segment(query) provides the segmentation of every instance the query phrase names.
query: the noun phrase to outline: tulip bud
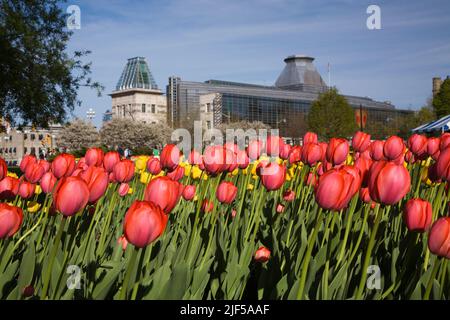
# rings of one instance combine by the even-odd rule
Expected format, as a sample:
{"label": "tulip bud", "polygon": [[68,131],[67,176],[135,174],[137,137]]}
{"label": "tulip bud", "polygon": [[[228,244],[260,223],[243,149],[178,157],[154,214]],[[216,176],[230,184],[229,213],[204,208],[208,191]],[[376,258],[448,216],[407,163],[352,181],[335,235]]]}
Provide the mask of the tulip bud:
{"label": "tulip bud", "polygon": [[163,176],[162,177],[158,177],[150,181],[145,190],[144,199],[152,202],[159,206],[166,214],[170,213],[177,204],[180,198],[183,191],[183,185],[178,182],[179,181],[174,181],[167,177]]}
{"label": "tulip bud", "polygon": [[172,144],[167,144],[163,149],[161,153],[160,159],[161,167],[170,171],[174,170],[178,165],[180,160],[180,151],[176,145]]}
{"label": "tulip bud", "polygon": [[18,194],[24,199],[30,199],[35,193],[36,185],[29,182],[25,180],[22,180],[21,182],[20,180]]}
{"label": "tulip bud", "polygon": [[57,181],[56,177],[54,176],[52,172],[46,172],[42,177],[40,181],[40,185],[44,193],[51,193]]}
{"label": "tulip bud", "polygon": [[122,197],[123,197],[128,194],[128,193],[130,189],[130,187],[128,183],[121,183],[118,190],[118,194]]}
{"label": "tulip bud", "polygon": [[153,157],[149,159],[147,163],[147,170],[153,175],[157,175],[161,172],[162,168],[161,167],[160,160],[157,158],[156,158]]}
{"label": "tulip bud", "polygon": [[102,149],[98,148],[91,148],[89,149],[88,149],[85,155],[85,161],[88,166],[95,166],[100,167],[103,163],[104,153]]}
{"label": "tulip bud", "polygon": [[291,145],[287,144],[283,144],[280,149],[280,155],[279,155],[281,159],[286,160],[289,158],[289,154],[291,150]]}
{"label": "tulip bud", "polygon": [[440,138],[436,137],[432,137],[427,140],[427,154],[433,158],[435,160],[437,160],[439,156],[440,152]]}
{"label": "tulip bud", "polygon": [[441,151],[439,157],[436,162],[436,171],[438,176],[442,179],[448,181],[450,181],[450,148],[444,149],[446,150]]}
{"label": "tulip bud", "polygon": [[59,179],[63,177],[67,177],[71,175],[75,168],[75,158],[73,155],[64,153],[59,155],[53,160],[51,167],[53,173],[56,178]]}
{"label": "tulip bud", "polygon": [[20,164],[20,169],[24,174],[27,168],[30,163],[36,163],[37,161],[35,156],[33,155],[25,155],[22,159],[22,160]]}
{"label": "tulip bud", "polygon": [[279,213],[283,213],[285,209],[285,206],[283,204],[279,203],[276,208],[276,212]]}
{"label": "tulip bud", "polygon": [[90,194],[89,197],[89,203],[92,204],[94,203],[104,195],[108,186],[109,180],[107,172],[101,167],[95,167],[91,166],[85,171],[81,172],[79,176],[87,183]]}
{"label": "tulip bud", "polygon": [[263,246],[260,246],[256,252],[254,257],[255,261],[263,263],[268,261],[270,258],[271,253],[270,250]]}
{"label": "tulip bud", "polygon": [[54,198],[55,209],[65,216],[71,216],[84,209],[89,200],[90,192],[87,184],[82,178],[78,177],[69,177],[61,179],[58,184],[56,188]]}
{"label": "tulip bud", "polygon": [[0,181],[0,200],[10,200],[14,199],[17,195],[19,190],[19,180],[16,178],[10,177],[8,176],[6,177]]}
{"label": "tulip bud", "polygon": [[432,226],[428,238],[428,246],[431,252],[436,255],[450,259],[450,217],[442,217],[437,220]]}
{"label": "tulip bud", "polygon": [[420,160],[426,158],[428,154],[427,153],[427,137],[422,135],[416,134],[414,134],[409,137],[408,142],[408,147],[410,150],[415,156],[415,158],[420,159]]}
{"label": "tulip bud", "polygon": [[305,145],[309,143],[312,143],[317,144],[318,142],[318,137],[316,133],[312,132],[307,132],[304,134],[303,141],[303,145]]}
{"label": "tulip bud", "polygon": [[126,183],[130,182],[133,178],[134,176],[135,168],[134,164],[131,160],[125,159],[126,160],[122,160],[115,165],[113,169],[114,177],[115,181],[121,183]]}
{"label": "tulip bud", "polygon": [[431,224],[432,216],[432,208],[431,204],[427,201],[420,199],[410,199],[406,204],[403,213],[404,220],[407,227],[409,231],[414,231],[423,232],[427,230]]}
{"label": "tulip bud", "polygon": [[0,203],[0,239],[3,239],[11,237],[18,231],[22,223],[23,219],[23,212],[21,208],[15,206],[11,206],[5,203]]}
{"label": "tulip bud", "polygon": [[288,202],[291,202],[295,200],[295,192],[290,189],[286,190],[283,194],[283,199]]}
{"label": "tulip bud", "polygon": [[272,162],[267,165],[263,166],[260,171],[261,181],[265,188],[270,191],[274,190],[278,190],[284,183],[286,178],[286,167],[275,162]]}
{"label": "tulip bud", "polygon": [[212,211],[213,211],[214,207],[214,203],[211,201],[207,199],[204,199],[201,206],[201,211],[204,213],[208,213]]}
{"label": "tulip bud", "polygon": [[369,151],[370,149],[370,157],[375,161],[386,160],[385,156],[384,155],[384,141],[376,140],[370,144]]}
{"label": "tulip bud", "polygon": [[292,164],[297,163],[301,161],[302,151],[302,147],[300,146],[295,146],[291,148],[289,155],[289,163]]}
{"label": "tulip bud", "polygon": [[125,236],[123,234],[122,236],[118,238],[117,243],[121,246],[123,251],[125,251],[128,244],[128,242]]}
{"label": "tulip bud", "polygon": [[185,186],[183,191],[182,194],[183,198],[187,201],[188,201],[192,200],[195,196],[196,190],[196,186],[194,185],[189,185]]}
{"label": "tulip bud", "polygon": [[263,145],[262,141],[258,140],[253,140],[249,142],[247,149],[248,156],[251,160],[255,160],[259,158],[263,151]]}
{"label": "tulip bud", "polygon": [[405,146],[403,141],[400,137],[396,136],[391,136],[385,141],[383,149],[383,153],[385,157],[389,160],[394,160],[401,156],[404,152],[405,150]]}
{"label": "tulip bud", "polygon": [[25,177],[29,182],[33,183],[37,183],[42,177],[46,171],[44,166],[40,165],[37,163],[29,163],[27,167],[25,173]]}
{"label": "tulip bud", "polygon": [[110,151],[105,154],[103,158],[103,164],[106,171],[107,172],[109,173],[113,172],[114,167],[119,161],[120,163],[120,156],[118,152],[114,151]]}
{"label": "tulip bud", "polygon": [[352,146],[355,151],[361,153],[365,151],[369,148],[371,141],[371,137],[369,134],[359,131],[357,132],[356,132],[352,140]]}
{"label": "tulip bud", "polygon": [[347,156],[349,152],[349,146],[347,140],[340,138],[331,138],[328,145],[327,149],[326,156],[327,161],[334,165],[334,166],[342,164],[347,158]]}
{"label": "tulip bud", "polygon": [[302,161],[310,166],[314,165],[322,159],[323,155],[321,146],[315,143],[307,143],[307,144],[303,146],[302,153]]}
{"label": "tulip bud", "polygon": [[128,210],[125,216],[123,227],[125,237],[128,242],[139,248],[142,248],[154,241],[162,234],[166,226],[168,218],[161,209],[160,207],[151,202],[143,201],[135,201]]}

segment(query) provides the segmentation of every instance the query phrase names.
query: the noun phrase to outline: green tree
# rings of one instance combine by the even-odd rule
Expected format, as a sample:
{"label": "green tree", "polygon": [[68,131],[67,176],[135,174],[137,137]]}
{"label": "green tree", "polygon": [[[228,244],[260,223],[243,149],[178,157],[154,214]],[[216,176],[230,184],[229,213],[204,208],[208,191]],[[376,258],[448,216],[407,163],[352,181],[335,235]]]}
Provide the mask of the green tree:
{"label": "green tree", "polygon": [[13,123],[24,123],[33,124],[40,127],[47,127],[49,123],[62,123],[80,102],[77,98],[77,92],[80,87],[84,86],[97,89],[99,95],[103,88],[99,83],[93,82],[89,76],[91,63],[84,63],[81,59],[90,51],[77,51],[72,54],[67,53],[67,44],[72,34],[66,27],[67,14],[61,9],[61,1],[53,0],[0,0],[0,115]]}
{"label": "green tree", "polygon": [[411,114],[401,119],[401,123],[400,123],[398,135],[403,138],[406,139],[412,134],[411,130],[422,125],[430,122],[436,119],[436,116],[430,103],[423,107],[418,111]]}
{"label": "green tree", "polygon": [[309,129],[317,133],[321,138],[328,139],[332,137],[347,137],[353,134],[356,129],[354,111],[343,96],[339,95],[337,88],[333,88],[319,95],[318,99],[313,102],[308,117],[308,125]]}
{"label": "green tree", "polygon": [[436,114],[437,118],[440,118],[450,114],[450,79],[448,76],[443,82],[438,93],[435,95],[432,102],[434,110]]}

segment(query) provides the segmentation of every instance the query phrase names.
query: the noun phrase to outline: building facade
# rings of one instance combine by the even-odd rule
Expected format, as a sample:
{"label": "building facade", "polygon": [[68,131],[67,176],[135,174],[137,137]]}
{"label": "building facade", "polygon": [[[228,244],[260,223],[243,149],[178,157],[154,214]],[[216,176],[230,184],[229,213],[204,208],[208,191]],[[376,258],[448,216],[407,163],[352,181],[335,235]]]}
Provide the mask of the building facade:
{"label": "building facade", "polygon": [[158,89],[147,63],[144,57],[129,58],[115,89],[110,95],[112,98],[112,105],[111,114],[112,118],[123,118],[150,124],[161,123],[165,123],[167,116],[167,100],[162,91]]}
{"label": "building facade", "polygon": [[31,127],[25,127],[20,129],[12,128],[0,133],[0,156],[6,161],[9,166],[15,166],[19,164],[23,157],[28,154],[34,155],[38,158],[46,158],[50,154],[54,152],[57,148],[56,142],[57,136],[62,129],[62,126],[58,125],[52,125],[47,129],[35,129]]}
{"label": "building facade", "polygon": [[[275,128],[279,129],[282,136],[295,138],[302,136],[307,129],[306,122],[308,113],[312,103],[320,94],[328,89],[326,84],[314,66],[312,57],[300,55],[288,56],[283,62],[287,63],[273,86],[269,86],[214,80],[202,82],[183,81],[178,77],[170,77],[167,89],[167,101],[169,113],[168,122],[173,128],[180,127],[189,128],[194,119],[204,121],[203,128],[213,127],[225,122],[231,122],[243,120],[250,121],[261,121]],[[412,111],[396,109],[390,102],[379,102],[366,97],[343,95],[355,110],[363,109],[368,121],[384,122],[388,121],[399,122],[400,118],[410,113]],[[208,102],[211,109],[205,107]],[[208,110],[209,114],[202,114]]]}

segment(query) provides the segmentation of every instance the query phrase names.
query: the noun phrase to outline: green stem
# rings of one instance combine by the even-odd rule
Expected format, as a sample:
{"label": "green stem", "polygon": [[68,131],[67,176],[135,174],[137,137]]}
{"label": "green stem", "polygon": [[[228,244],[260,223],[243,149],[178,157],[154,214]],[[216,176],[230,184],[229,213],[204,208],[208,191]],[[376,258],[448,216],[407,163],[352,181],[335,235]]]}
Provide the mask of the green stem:
{"label": "green stem", "polygon": [[433,285],[434,280],[439,269],[439,267],[441,263],[441,261],[439,257],[436,257],[431,275],[430,276],[423,299],[425,300],[429,300],[430,295]]}
{"label": "green stem", "polygon": [[124,280],[122,286],[119,299],[122,300],[126,299],[127,295],[129,281],[134,268],[134,267],[139,249],[135,247],[133,250],[131,258],[128,265]]}

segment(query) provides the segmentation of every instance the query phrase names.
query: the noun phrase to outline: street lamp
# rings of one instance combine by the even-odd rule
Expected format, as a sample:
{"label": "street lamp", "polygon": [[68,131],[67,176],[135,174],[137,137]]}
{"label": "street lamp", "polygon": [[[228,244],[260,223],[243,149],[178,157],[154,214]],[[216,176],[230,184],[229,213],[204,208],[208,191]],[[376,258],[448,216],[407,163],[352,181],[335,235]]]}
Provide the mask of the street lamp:
{"label": "street lamp", "polygon": [[92,108],[88,108],[90,109],[86,112],[86,117],[91,121],[92,121],[96,114],[96,113]]}

